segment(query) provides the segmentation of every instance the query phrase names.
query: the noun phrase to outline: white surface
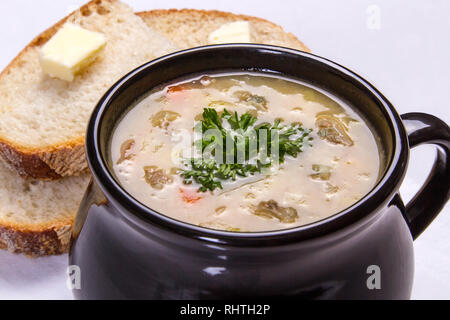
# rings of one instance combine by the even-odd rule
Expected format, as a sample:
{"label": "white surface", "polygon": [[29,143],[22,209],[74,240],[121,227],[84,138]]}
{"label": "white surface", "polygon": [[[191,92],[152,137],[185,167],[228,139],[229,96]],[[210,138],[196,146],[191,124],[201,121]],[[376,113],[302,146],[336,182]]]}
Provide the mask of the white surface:
{"label": "white surface", "polygon": [[[450,1],[442,0],[425,1],[357,0],[335,1],[331,0],[313,1],[288,0],[267,2],[258,0],[237,1],[199,0],[194,1],[178,0],[125,0],[137,10],[147,10],[155,8],[181,8],[185,7],[223,10],[259,16],[280,24],[287,30],[295,34],[308,45],[314,53],[343,64],[367,79],[380,89],[396,107],[400,113],[419,111],[431,113],[450,123],[450,21],[448,17],[450,10]],[[0,251],[0,299],[71,299],[71,293],[65,287],[66,256],[32,260]],[[0,39],[2,46],[0,53],[0,66],[1,70],[37,34],[57,21],[70,11],[85,2],[80,0],[17,0],[13,1],[0,1]],[[416,272],[413,299],[450,299],[450,209],[448,205],[440,216],[415,244],[416,254]],[[405,200],[410,198],[425,179],[434,158],[434,148],[423,147],[413,151],[410,170],[402,190]],[[369,17],[369,12],[380,11],[379,25]]]}

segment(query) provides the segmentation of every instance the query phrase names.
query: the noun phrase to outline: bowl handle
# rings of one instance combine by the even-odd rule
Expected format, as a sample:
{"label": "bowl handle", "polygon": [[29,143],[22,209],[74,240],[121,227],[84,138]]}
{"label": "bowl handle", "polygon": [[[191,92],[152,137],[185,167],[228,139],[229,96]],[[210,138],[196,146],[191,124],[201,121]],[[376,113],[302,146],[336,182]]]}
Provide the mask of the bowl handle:
{"label": "bowl handle", "polygon": [[402,116],[403,122],[408,133],[409,147],[412,148],[424,144],[434,144],[437,148],[437,157],[431,172],[427,180],[424,184],[422,188],[406,206],[406,219],[412,234],[415,241],[421,234],[437,216],[449,200],[450,196],[450,162],[449,158],[450,148],[450,128],[445,122],[431,115],[423,113],[409,113]]}

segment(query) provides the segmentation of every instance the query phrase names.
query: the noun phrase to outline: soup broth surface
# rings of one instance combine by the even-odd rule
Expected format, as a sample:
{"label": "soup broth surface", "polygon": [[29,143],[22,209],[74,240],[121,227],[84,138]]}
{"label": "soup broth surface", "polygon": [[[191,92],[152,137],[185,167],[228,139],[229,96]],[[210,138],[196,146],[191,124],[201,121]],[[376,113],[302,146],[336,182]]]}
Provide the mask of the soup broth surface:
{"label": "soup broth surface", "polygon": [[[205,76],[156,89],[129,110],[117,126],[111,140],[111,164],[116,177],[125,190],[141,203],[162,214],[181,221],[207,228],[239,232],[257,232],[287,229],[316,222],[340,212],[359,201],[374,188],[379,176],[380,158],[376,141],[371,131],[362,118],[347,105],[316,89],[290,80],[255,74],[230,74]],[[279,118],[283,126],[300,126],[309,134],[297,156],[286,155],[284,162],[249,175],[221,181],[221,188],[200,191],[202,185],[192,180],[188,184],[182,173],[191,170],[189,162],[195,142],[194,127],[205,118],[201,116],[206,108],[214,109],[220,117],[226,110],[231,114],[241,116],[248,114],[257,119],[254,126],[266,123],[273,125]],[[227,121],[223,120],[225,129],[230,129]]]}

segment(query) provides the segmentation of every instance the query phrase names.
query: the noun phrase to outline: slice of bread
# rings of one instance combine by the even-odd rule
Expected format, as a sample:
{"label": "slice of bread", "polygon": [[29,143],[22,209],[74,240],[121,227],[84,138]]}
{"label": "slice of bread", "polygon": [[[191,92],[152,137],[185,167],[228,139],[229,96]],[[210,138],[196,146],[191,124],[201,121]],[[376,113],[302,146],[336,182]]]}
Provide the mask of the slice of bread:
{"label": "slice of bread", "polygon": [[[40,35],[29,44],[0,75],[0,153],[5,160],[16,169],[21,176],[37,179],[55,179],[66,176],[79,175],[87,170],[84,152],[84,139],[87,122],[95,105],[110,86],[131,70],[152,59],[177,50],[170,41],[153,30],[127,6],[117,0],[93,0]],[[106,36],[107,44],[93,64],[72,82],[52,78],[42,72],[39,61],[39,50],[67,21],[81,26],[86,29],[99,32]]]}
{"label": "slice of bread", "polygon": [[250,23],[251,39],[253,43],[266,44],[288,47],[309,52],[309,50],[297,37],[290,33],[285,32],[282,27],[266,20],[260,18],[218,11],[211,11],[187,9],[180,10],[173,9],[169,10],[158,10],[136,13],[150,26],[157,31],[171,40],[174,44],[183,49],[206,45],[208,45],[209,35],[223,25],[229,23],[237,21],[247,21]]}
{"label": "slice of bread", "polygon": [[24,180],[18,176],[16,172],[7,167],[4,162],[0,160],[0,249],[5,249],[15,253],[22,253],[32,257],[66,253],[68,249],[72,224],[89,180],[89,176],[73,177],[52,181]]}

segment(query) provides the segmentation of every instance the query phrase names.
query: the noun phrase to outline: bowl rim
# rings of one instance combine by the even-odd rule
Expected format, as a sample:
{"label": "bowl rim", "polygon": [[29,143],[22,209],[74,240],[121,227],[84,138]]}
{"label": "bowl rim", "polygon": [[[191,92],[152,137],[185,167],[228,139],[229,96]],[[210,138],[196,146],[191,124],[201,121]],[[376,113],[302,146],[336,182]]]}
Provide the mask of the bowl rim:
{"label": "bowl rim", "polygon": [[[86,137],[86,153],[89,166],[95,182],[100,188],[108,200],[122,208],[121,212],[131,221],[140,227],[161,227],[169,231],[213,243],[240,245],[258,245],[262,242],[268,245],[289,241],[298,241],[320,236],[342,229],[357,222],[366,220],[389,202],[397,192],[405,175],[409,157],[409,151],[407,135],[399,114],[388,100],[369,82],[351,70],[328,59],[309,53],[279,46],[255,44],[224,44],[205,46],[179,51],[148,62],[132,71],[114,84],[100,100],[92,113],[88,126]],[[196,226],[185,222],[174,219],[145,206],[129,194],[114,178],[102,154],[100,146],[101,137],[100,132],[101,124],[108,107],[120,90],[131,83],[142,73],[147,72],[156,65],[170,59],[182,59],[185,55],[208,51],[215,52],[229,49],[252,50],[264,50],[279,54],[293,54],[322,64],[348,76],[361,85],[383,106],[389,126],[393,132],[393,153],[384,175],[370,193],[348,208],[332,216],[310,224],[289,229],[264,232],[256,232],[248,233],[223,231]],[[251,65],[247,71],[251,72]]]}

